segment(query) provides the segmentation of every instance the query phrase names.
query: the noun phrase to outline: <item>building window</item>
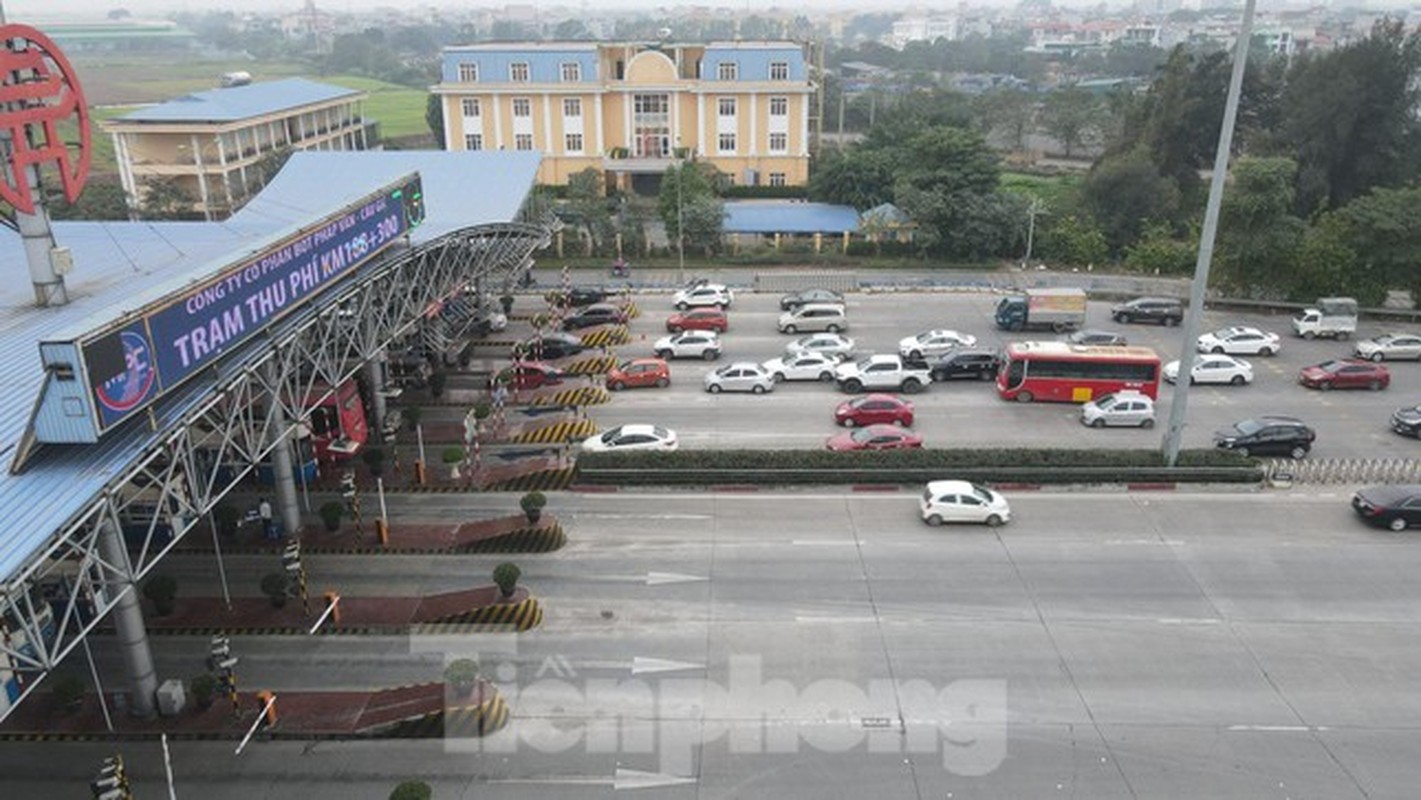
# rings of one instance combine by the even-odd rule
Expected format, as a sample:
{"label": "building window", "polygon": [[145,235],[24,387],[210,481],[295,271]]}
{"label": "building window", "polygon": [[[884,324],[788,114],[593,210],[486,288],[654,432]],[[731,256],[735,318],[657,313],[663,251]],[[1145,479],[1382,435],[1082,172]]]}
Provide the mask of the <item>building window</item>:
{"label": "building window", "polygon": [[510,65],[510,81],[515,82],[529,82],[530,78],[530,65],[526,62],[515,62]]}
{"label": "building window", "polygon": [[722,117],[732,117],[736,116],[736,98],[724,97],[718,99],[718,114]]}
{"label": "building window", "polygon": [[483,150],[483,138],[481,134],[475,133],[471,134],[465,134],[464,140],[465,144],[465,149],[471,151]]}
{"label": "building window", "polygon": [[718,134],[718,154],[733,154],[736,149],[736,133],[722,133]]}
{"label": "building window", "polygon": [[736,62],[719,62],[717,69],[717,79],[723,81],[734,81],[738,79],[738,70]]}
{"label": "building window", "polygon": [[783,132],[771,132],[769,135],[769,149],[771,153],[783,153],[787,152],[787,133]]}
{"label": "building window", "polygon": [[777,186],[781,187],[786,185],[786,175],[782,172],[770,172],[768,180],[768,185],[773,187]]}
{"label": "building window", "polygon": [[771,97],[769,101],[769,110],[770,116],[780,117],[787,116],[787,107],[788,103],[786,97]]}
{"label": "building window", "polygon": [[534,149],[533,144],[533,135],[530,133],[519,133],[514,136],[515,150],[524,151],[530,151]]}
{"label": "building window", "polygon": [[581,76],[580,63],[576,62],[569,62],[561,64],[561,80],[564,82],[581,82]]}
{"label": "building window", "polygon": [[480,116],[480,101],[476,98],[463,98],[461,101],[462,112],[464,117],[476,117]]}
{"label": "building window", "polygon": [[512,113],[514,117],[531,117],[531,100],[528,98],[514,98],[512,101]]}
{"label": "building window", "polygon": [[789,67],[788,62],[782,61],[775,61],[770,63],[769,72],[769,79],[773,81],[784,81],[789,79]]}
{"label": "building window", "polygon": [[565,135],[565,152],[579,154],[583,152],[583,134],[579,133],[569,133]]}
{"label": "building window", "polygon": [[469,83],[478,82],[479,78],[478,62],[462,62],[458,64],[458,78],[460,82]]}
{"label": "building window", "polygon": [[564,98],[563,103],[563,117],[581,117],[582,113],[581,98]]}

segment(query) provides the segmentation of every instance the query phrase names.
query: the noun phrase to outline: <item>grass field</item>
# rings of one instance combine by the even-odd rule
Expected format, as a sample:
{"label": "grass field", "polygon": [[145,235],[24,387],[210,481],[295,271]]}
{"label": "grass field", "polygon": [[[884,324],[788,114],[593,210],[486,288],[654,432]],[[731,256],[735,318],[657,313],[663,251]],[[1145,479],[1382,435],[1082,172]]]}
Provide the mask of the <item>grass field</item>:
{"label": "grass field", "polygon": [[259,64],[237,60],[190,60],[175,63],[148,58],[105,55],[89,59],[75,59],[75,65],[91,110],[94,148],[92,170],[98,173],[111,173],[117,170],[111,137],[98,128],[99,122],[128,112],[141,105],[166,101],[191,93],[216,88],[221,73],[248,70],[258,82],[298,76],[368,93],[364,106],[366,115],[379,123],[382,138],[396,138],[429,133],[425,118],[427,91],[351,75],[319,76],[311,73],[309,65],[287,62],[263,62]]}
{"label": "grass field", "polygon": [[1048,176],[1011,172],[1002,172],[999,181],[1000,188],[1005,191],[1029,195],[1039,199],[1044,203],[1048,211],[1057,212],[1063,211],[1078,201],[1079,190],[1083,182],[1083,176],[1076,174],[1065,174]]}

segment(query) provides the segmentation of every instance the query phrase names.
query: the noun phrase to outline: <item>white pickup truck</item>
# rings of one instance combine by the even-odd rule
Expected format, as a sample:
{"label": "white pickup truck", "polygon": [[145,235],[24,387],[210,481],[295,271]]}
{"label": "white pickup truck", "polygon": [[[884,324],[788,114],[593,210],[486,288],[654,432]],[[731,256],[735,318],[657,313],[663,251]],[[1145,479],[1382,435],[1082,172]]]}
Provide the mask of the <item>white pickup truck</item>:
{"label": "white pickup truck", "polygon": [[879,391],[899,391],[910,394],[920,391],[931,382],[931,369],[926,362],[905,359],[898,355],[873,355],[858,361],[839,365],[835,372],[835,379],[841,389],[854,393],[866,390]]}

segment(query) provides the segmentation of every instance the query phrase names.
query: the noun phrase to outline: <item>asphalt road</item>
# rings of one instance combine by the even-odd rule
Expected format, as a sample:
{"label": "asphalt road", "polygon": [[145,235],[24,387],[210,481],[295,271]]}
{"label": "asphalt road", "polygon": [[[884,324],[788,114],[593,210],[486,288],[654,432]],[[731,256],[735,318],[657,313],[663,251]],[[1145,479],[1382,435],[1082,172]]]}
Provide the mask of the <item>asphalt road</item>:
{"label": "asphalt road", "polygon": [[[237,758],[228,743],[174,743],[178,798],[382,798],[403,777],[434,783],[437,798],[569,798],[634,796],[663,798],[1224,797],[1410,797],[1421,775],[1421,540],[1360,526],[1347,506],[1347,491],[1125,493],[1041,492],[1012,495],[1014,522],[1003,528],[928,528],[918,520],[914,493],[792,492],[554,495],[549,509],[565,521],[573,541],[559,553],[518,558],[526,583],[548,605],[544,628],[523,636],[235,640],[250,684],[282,689],[386,685],[431,679],[444,659],[475,654],[509,694],[516,717],[509,728],[481,744],[471,741],[289,744],[259,743]],[[73,798],[99,757],[117,749],[134,765],[139,798],[164,797],[157,744],[7,744],[0,750],[6,797]],[[433,588],[481,579],[501,557],[307,557],[316,581],[355,591],[382,585]],[[509,507],[509,496],[400,496],[393,512],[452,518]],[[190,675],[200,670],[201,640],[157,638],[160,673]],[[184,557],[184,592],[206,579],[198,557]],[[228,570],[247,579],[263,568],[255,558],[231,558]],[[111,643],[98,642],[97,657],[112,664]]]}
{"label": "asphalt road", "polygon": [[[622,392],[608,405],[593,408],[590,415],[604,428],[630,423],[656,423],[674,429],[685,448],[817,448],[836,431],[831,419],[834,406],[847,397],[830,384],[787,382],[768,395],[726,394],[715,396],[702,391],[704,374],[730,361],[764,361],[780,355],[792,336],[777,333],[778,296],[745,292],[736,294],[721,361],[678,360],[672,363],[673,385],[665,390],[646,389]],[[1300,367],[1351,354],[1351,343],[1293,338],[1287,317],[1206,311],[1204,331],[1235,325],[1251,325],[1283,335],[1283,349],[1277,357],[1245,357],[1254,364],[1256,379],[1249,387],[1197,386],[1191,396],[1185,446],[1210,447],[1212,433],[1247,417],[1265,413],[1298,416],[1319,433],[1313,454],[1317,458],[1396,458],[1421,456],[1421,444],[1395,435],[1387,427],[1393,410],[1421,402],[1421,366],[1413,362],[1389,363],[1393,382],[1388,390],[1316,392],[1295,383]],[[915,427],[929,447],[1057,446],[1154,447],[1160,443],[1174,388],[1162,384],[1157,428],[1093,430],[1079,425],[1077,406],[1066,404],[1021,404],[1000,400],[991,383],[968,381],[938,383],[912,399],[919,413]],[[1056,337],[1050,333],[1004,333],[992,323],[996,294],[859,294],[848,295],[850,330],[860,353],[894,353],[901,338],[932,328],[949,328],[976,335],[981,345]],[[1109,320],[1109,303],[1092,303],[1089,308],[1087,326],[1124,332],[1131,343],[1153,347],[1165,362],[1179,358],[1182,329],[1145,325],[1118,325]],[[620,355],[650,355],[655,339],[666,334],[664,323],[671,312],[669,295],[643,295],[637,300],[646,313],[632,324],[634,342],[617,350]],[[1406,327],[1363,321],[1358,338]]]}

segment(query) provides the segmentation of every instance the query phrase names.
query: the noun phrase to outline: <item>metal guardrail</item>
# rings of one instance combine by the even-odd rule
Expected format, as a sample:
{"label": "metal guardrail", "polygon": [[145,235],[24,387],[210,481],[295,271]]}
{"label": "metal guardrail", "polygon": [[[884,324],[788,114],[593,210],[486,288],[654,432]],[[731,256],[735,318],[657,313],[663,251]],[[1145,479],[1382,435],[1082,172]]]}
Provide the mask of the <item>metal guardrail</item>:
{"label": "metal guardrail", "polygon": [[[1305,308],[1314,307],[1313,304],[1275,301],[1267,301],[1220,297],[1206,298],[1205,304],[1207,308],[1222,309],[1231,309],[1292,316]],[[1421,320],[1421,310],[1388,308],[1362,308],[1358,310],[1359,317],[1369,319],[1381,319],[1414,323]]]}
{"label": "metal guardrail", "polygon": [[1355,459],[1309,459],[1299,460],[1275,459],[1264,463],[1268,481],[1276,485],[1303,484],[1325,485],[1330,484],[1390,484],[1421,483],[1421,459],[1401,458],[1359,458]]}
{"label": "metal guardrail", "polygon": [[754,291],[759,292],[787,292],[815,288],[819,288],[842,292],[850,292],[859,290],[859,281],[856,273],[846,271],[776,272],[756,273],[754,277]]}

